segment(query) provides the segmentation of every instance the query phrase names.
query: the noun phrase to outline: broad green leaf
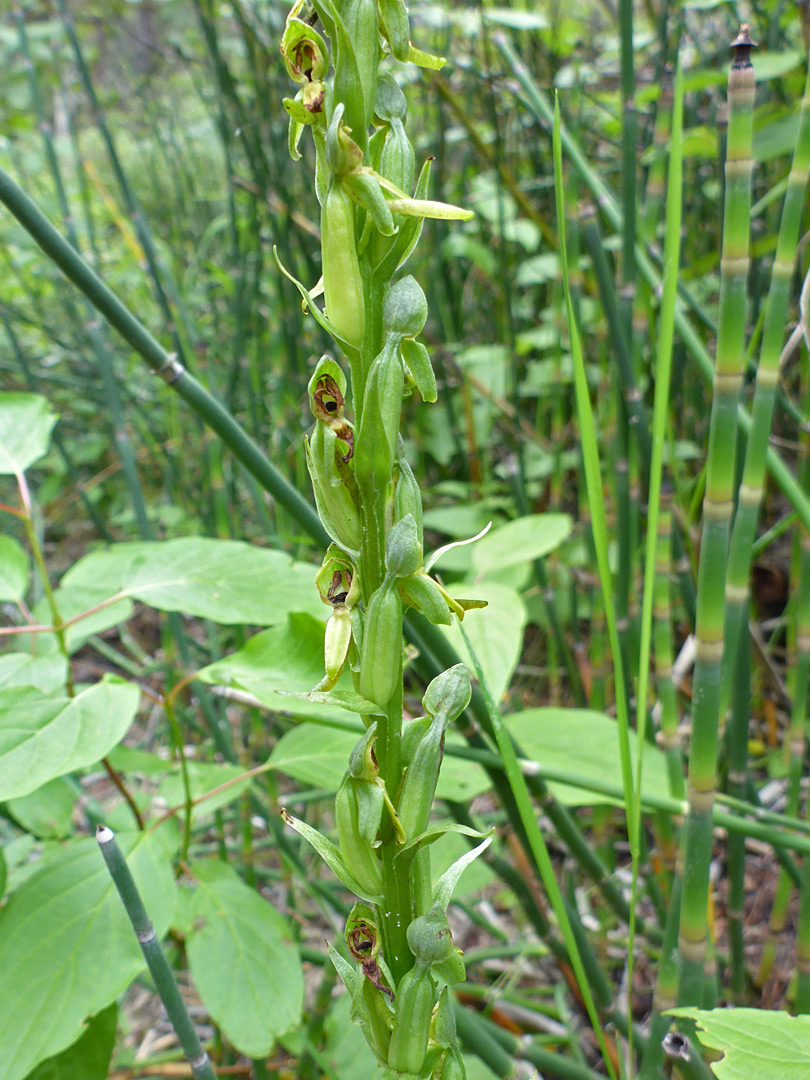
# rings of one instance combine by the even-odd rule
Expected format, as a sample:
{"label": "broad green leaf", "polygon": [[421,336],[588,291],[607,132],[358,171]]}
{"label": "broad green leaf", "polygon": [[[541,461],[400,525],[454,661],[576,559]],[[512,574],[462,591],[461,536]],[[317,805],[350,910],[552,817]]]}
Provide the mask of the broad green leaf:
{"label": "broad green leaf", "polygon": [[76,800],[76,792],[69,782],[62,776],[50,781],[29,794],[7,800],[7,810],[19,825],[34,835],[43,838],[63,839],[73,832],[71,817]]}
{"label": "broad green leaf", "polygon": [[667,1015],[692,1018],[696,1021],[701,1043],[724,1054],[722,1059],[710,1065],[718,1080],[805,1080],[810,1074],[810,1016],[791,1016],[783,1012],[744,1008],[704,1010],[683,1007],[668,1011]]}
{"label": "broad green leaf", "polygon": [[0,691],[0,799],[8,799],[28,794],[53,778],[97,762],[123,737],[133,720],[141,694],[137,686],[117,677],[105,676],[102,681],[80,692],[73,698],[47,696],[35,688],[18,687]]}
{"label": "broad green leaf", "polygon": [[[550,707],[532,709],[504,717],[505,724],[517,742],[523,755],[544,765],[563,769],[598,783],[608,781],[621,789],[621,771],[616,720],[606,715],[592,710]],[[654,746],[645,744],[643,790],[658,795],[669,791],[664,754]],[[620,800],[585,789],[549,780],[549,786],[560,801],[569,805],[618,804]],[[635,761],[636,735],[632,730],[629,734],[631,755]]]}
{"label": "broad green leaf", "polygon": [[[204,682],[238,688],[253,694],[262,704],[274,710],[294,716],[316,716],[345,722],[346,714],[343,708],[279,693],[279,691],[310,691],[324,676],[324,624],[308,615],[293,614],[285,625],[270,628],[253,636],[239,651],[202,669],[197,676]],[[338,689],[351,689],[351,680],[346,672],[338,685]]]}
{"label": "broad green leaf", "polygon": [[289,612],[306,612],[325,622],[328,613],[318,596],[314,584],[315,567],[295,562],[285,552],[257,547],[241,542],[190,537],[167,541],[122,543],[94,552],[80,560],[66,573],[62,581],[65,586],[106,587],[110,596],[121,593],[160,610],[180,612],[226,624],[243,623],[270,626],[285,622]]}
{"label": "broad green leaf", "polygon": [[[506,692],[521,652],[527,615],[524,603],[516,591],[499,583],[484,582],[473,585],[469,584],[453,585],[447,589],[456,598],[470,598],[486,600],[489,607],[467,612],[464,619],[464,629],[480,661],[494,701],[499,702]],[[474,676],[474,670],[458,627],[455,623],[451,627],[440,627]]]}
{"label": "broad green leaf", "polygon": [[0,394],[0,475],[13,475],[24,471],[46,454],[49,445],[51,432],[57,418],[50,408],[48,401],[40,395],[19,392]]}
{"label": "broad green leaf", "polygon": [[8,877],[8,872],[7,865],[3,849],[0,849],[0,900],[2,900],[5,895],[6,886]]}
{"label": "broad green leaf", "polygon": [[257,892],[246,885],[229,866],[218,861],[192,862],[191,870],[197,884],[192,906],[194,916],[193,929],[186,942],[190,970],[200,996],[211,1016],[237,1050],[250,1057],[265,1057],[272,1050],[277,1037],[300,1022],[303,997],[303,983],[298,953],[285,920]]}
{"label": "broad green leaf", "polygon": [[16,539],[10,536],[0,536],[0,601],[8,601],[16,603],[24,598],[28,583],[29,574],[28,557],[26,552]]}
{"label": "broad green leaf", "polygon": [[567,539],[573,528],[572,518],[568,514],[550,513],[524,516],[508,523],[484,536],[472,550],[472,563],[476,571],[482,574],[524,562],[529,562],[547,555]]}
{"label": "broad green leaf", "polygon": [[[13,893],[0,915],[0,949],[4,973],[0,985],[0,1080],[23,1080],[37,1064],[69,1047],[81,1033],[85,1017],[99,1012],[115,1000],[145,966],[141,950],[94,838],[69,841]],[[117,836],[159,937],[166,933],[173,904],[173,874],[163,843],[156,834]]]}
{"label": "broad green leaf", "polygon": [[65,1051],[41,1063],[26,1080],[103,1080],[107,1077],[115,1042],[118,1012],[117,1004],[113,1003],[89,1020],[81,1037]]}
{"label": "broad green leaf", "polygon": [[361,735],[313,724],[303,723],[286,732],[278,741],[267,761],[274,769],[300,782],[316,788],[324,788],[330,791],[337,791],[347,767],[349,756]]}
{"label": "broad green leaf", "polygon": [[12,652],[0,656],[0,691],[14,687],[34,687],[47,694],[53,694],[65,687],[67,674],[67,663],[63,656],[57,653],[46,654],[38,656],[25,652]]}

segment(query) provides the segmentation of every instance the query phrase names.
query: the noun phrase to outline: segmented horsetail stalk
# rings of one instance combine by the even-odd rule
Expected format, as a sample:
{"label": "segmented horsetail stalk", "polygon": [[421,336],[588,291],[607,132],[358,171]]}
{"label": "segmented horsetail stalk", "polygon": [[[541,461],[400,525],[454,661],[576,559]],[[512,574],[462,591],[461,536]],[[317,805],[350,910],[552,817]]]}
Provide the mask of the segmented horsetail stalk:
{"label": "segmented horsetail stalk", "polygon": [[[796,572],[791,575],[795,586],[795,628],[793,632],[794,671],[793,696],[790,728],[791,752],[800,775],[804,755],[805,733],[810,675],[810,530],[801,527],[799,531],[799,553],[794,565]],[[810,857],[804,857],[802,867],[802,873],[796,968],[798,976],[796,1011],[803,1014],[810,1012]],[[810,431],[805,430],[800,433],[800,450],[801,458],[799,476],[806,488],[810,485]],[[805,352],[804,359],[802,402],[806,416],[810,407],[810,359]],[[807,318],[806,303],[808,288],[806,283],[802,296],[802,320]],[[805,813],[810,814],[809,803]]]}
{"label": "segmented horsetail stalk", "polygon": [[731,538],[726,589],[726,658],[724,662],[723,701],[727,700],[733,674],[737,642],[747,619],[751,553],[763,498],[767,450],[779,377],[791,280],[796,260],[810,160],[810,68],[808,70],[793,161],[788,180],[770,286],[766,303],[762,342],[743,471]]}
{"label": "segmented horsetail stalk", "polygon": [[679,935],[680,964],[679,997],[682,1004],[706,1005],[702,995],[707,941],[707,909],[712,836],[712,808],[714,803],[723,651],[726,563],[734,491],[737,412],[743,373],[746,303],[746,282],[749,263],[749,240],[752,116],[755,82],[749,53],[755,44],[745,23],[732,45],[733,56],[728,85],[729,114],[719,316],[698,579],[695,669],[694,673],[688,781],[689,813],[686,828],[683,889]]}

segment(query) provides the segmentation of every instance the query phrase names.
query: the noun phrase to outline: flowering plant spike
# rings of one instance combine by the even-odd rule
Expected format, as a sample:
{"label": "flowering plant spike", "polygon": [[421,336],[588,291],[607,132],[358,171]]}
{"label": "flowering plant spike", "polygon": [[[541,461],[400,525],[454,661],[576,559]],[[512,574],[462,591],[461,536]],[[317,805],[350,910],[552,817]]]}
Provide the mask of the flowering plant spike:
{"label": "flowering plant spike", "polygon": [[335,802],[338,847],[304,822],[285,814],[285,822],[300,832],[359,899],[349,918],[345,935],[351,962],[330,947],[330,955],[351,997],[351,1010],[386,1076],[426,1080],[464,1076],[448,987],[464,978],[464,965],[445,918],[445,893],[471,857],[463,856],[453,874],[432,882],[428,844],[439,826],[426,835],[448,727],[465,710],[470,698],[470,676],[461,664],[437,677],[424,695],[425,718],[403,723],[402,622],[405,605],[414,606],[433,622],[448,624],[476,602],[454,600],[424,568],[421,490],[405,457],[400,429],[403,400],[416,389],[425,404],[437,401],[437,386],[427,348],[419,339],[428,316],[426,296],[414,277],[398,273],[418,240],[423,218],[466,219],[472,212],[428,198],[429,165],[418,171],[405,127],[407,108],[401,76],[405,63],[437,68],[444,62],[413,47],[404,0],[295,0],[286,22],[280,50],[297,93],[283,102],[289,116],[291,157],[301,161],[300,140],[309,130],[315,150],[314,192],[320,204],[322,279],[312,290],[295,280],[307,311],[334,340],[334,356],[322,356],[309,381],[308,396],[314,427],[307,441],[307,461],[319,515],[332,540],[315,581],[322,601],[332,609],[326,631],[324,677],[315,690],[330,691],[349,670],[357,693],[377,712],[363,714],[366,733],[353,752]]}

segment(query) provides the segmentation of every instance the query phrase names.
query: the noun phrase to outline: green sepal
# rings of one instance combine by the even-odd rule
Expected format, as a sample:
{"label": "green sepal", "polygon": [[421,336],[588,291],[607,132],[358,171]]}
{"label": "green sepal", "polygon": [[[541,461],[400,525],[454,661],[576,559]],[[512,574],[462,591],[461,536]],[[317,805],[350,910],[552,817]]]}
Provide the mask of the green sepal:
{"label": "green sepal", "polygon": [[346,173],[342,178],[344,185],[353,199],[369,213],[376,228],[382,235],[389,236],[394,235],[397,231],[389,205],[384,195],[378,179],[371,170],[358,169],[353,172]]}
{"label": "green sepal", "polygon": [[442,962],[433,965],[433,973],[449,985],[454,985],[466,981],[466,970],[461,950],[455,947],[453,952]]}
{"label": "green sepal", "polygon": [[377,837],[382,819],[383,810],[385,805],[383,784],[373,781],[355,780],[354,784],[358,810],[358,824],[360,833],[374,848],[380,844]]}
{"label": "green sepal", "polygon": [[412,514],[408,513],[393,525],[386,540],[385,564],[387,572],[398,578],[409,578],[422,564],[422,548],[419,542],[416,522]]}
{"label": "green sepal", "polygon": [[348,774],[358,780],[372,781],[376,780],[379,774],[379,767],[374,752],[374,745],[377,735],[377,725],[375,721],[367,730],[354,747],[349,757]]}
{"label": "green sepal", "polygon": [[416,747],[428,730],[432,721],[430,716],[424,716],[403,721],[401,739],[401,758],[404,768],[412,762]]}
{"label": "green sepal", "polygon": [[449,987],[445,986],[441,989],[433,1019],[431,1038],[438,1046],[448,1049],[455,1044],[457,1034],[454,1009],[451,994]]}
{"label": "green sepal", "polygon": [[435,984],[428,967],[417,960],[413,967],[405,973],[398,984],[395,1002],[395,1021],[389,1049],[388,1064],[399,1072],[422,1073],[429,1039],[432,1013],[435,1000]]}
{"label": "green sepal", "polygon": [[451,931],[444,911],[435,905],[426,913],[412,920],[407,929],[406,935],[409,948],[418,961],[431,966],[444,962],[451,956],[455,948]]}
{"label": "green sepal", "polygon": [[392,333],[401,335],[406,338],[412,338],[421,333],[427,320],[428,306],[424,291],[412,275],[407,275],[392,285],[385,295],[382,307],[382,327],[385,334]]}
{"label": "green sepal", "polygon": [[361,827],[360,807],[357,796],[357,787],[365,783],[346,775],[338,790],[335,801],[335,819],[339,843],[339,849],[346,866],[351,866],[353,876],[364,891],[356,894],[366,900],[369,895],[377,895],[382,889],[380,863],[373,846],[373,840],[367,837],[368,832],[375,838],[382,816],[383,800],[379,799],[379,816],[375,823],[367,814],[371,809],[368,803],[364,805],[365,816]]}
{"label": "green sepal", "polygon": [[[348,489],[339,479],[335,482],[335,473],[326,471],[321,458],[313,454],[309,441],[305,437],[305,449],[307,465],[312,483],[316,506],[321,521],[330,537],[356,559],[360,557],[361,524],[357,508]],[[328,434],[334,439],[334,433],[327,430]],[[315,447],[320,452],[320,444]]]}
{"label": "green sepal", "polygon": [[377,93],[378,70],[381,53],[378,14],[375,0],[348,0],[343,7],[343,17],[347,32],[352,42],[360,78],[363,89],[364,115],[365,128],[368,128],[372,121]]}
{"label": "green sepal", "polygon": [[424,402],[432,403],[437,401],[437,385],[435,375],[427,348],[423,343],[406,338],[401,341],[401,350],[403,359],[417,387]]}
{"label": "green sepal", "polygon": [[457,664],[435,677],[428,686],[422,700],[423,707],[429,716],[442,717],[449,723],[457,719],[466,708],[471,698],[471,683],[469,673],[464,664]]}
{"label": "green sepal", "polygon": [[392,473],[399,431],[401,410],[404,391],[404,371],[397,342],[389,337],[370,368],[365,387],[362,412],[357,439],[357,450],[355,456],[355,473],[359,484],[370,484],[378,493],[383,490]]}
{"label": "green sepal", "polygon": [[380,74],[377,85],[374,113],[381,123],[390,124],[395,120],[404,121],[407,114],[407,100],[400,86],[389,72]]}
{"label": "green sepal", "polygon": [[405,63],[408,59],[410,45],[409,36],[409,21],[407,9],[403,0],[377,0],[383,32],[391,47],[391,51],[396,59]]}
{"label": "green sepal", "polygon": [[333,101],[345,103],[344,123],[351,131],[355,142],[365,151],[367,141],[367,128],[365,122],[365,110],[363,84],[359,72],[356,54],[345,24],[341,15],[331,0],[312,0],[314,5],[335,48]]}
{"label": "green sepal", "polygon": [[339,848],[317,830],[282,809],[281,814],[284,821],[304,838],[314,848],[336,876],[346,888],[368,903],[375,905],[383,903],[383,898],[379,890],[375,891],[364,888],[349,871]]}
{"label": "green sepal", "polygon": [[409,44],[408,61],[422,68],[433,70],[439,70],[445,66],[446,62],[446,58],[433,54],[429,53]]}
{"label": "green sepal", "polygon": [[403,599],[406,603],[422,613],[432,623],[436,625],[452,625],[452,613],[445,597],[445,593],[432,578],[420,570],[415,574],[398,582],[398,588]]}
{"label": "green sepal", "polygon": [[457,1046],[451,1046],[442,1057],[431,1075],[430,1080],[467,1080],[466,1070],[463,1057]]}
{"label": "green sepal", "polygon": [[385,179],[405,191],[410,190],[413,184],[415,169],[415,153],[412,145],[406,134],[401,120],[395,119],[391,122],[387,135],[380,149],[376,171]]}
{"label": "green sepal", "polygon": [[[378,238],[378,247],[375,251],[376,259],[373,275],[378,282],[387,284],[398,268],[404,264],[416,245],[421,234],[424,218],[407,218],[400,226],[399,232],[395,238],[387,242],[388,246],[384,246],[387,241],[382,237]],[[430,159],[423,164],[414,192],[414,198],[423,198],[427,195],[430,175]]]}
{"label": "green sepal", "polygon": [[396,483],[394,499],[394,514],[395,520],[399,520],[409,514],[413,516],[416,523],[418,543],[423,546],[423,511],[421,495],[421,490],[411,468],[404,456],[398,449],[396,460]]}

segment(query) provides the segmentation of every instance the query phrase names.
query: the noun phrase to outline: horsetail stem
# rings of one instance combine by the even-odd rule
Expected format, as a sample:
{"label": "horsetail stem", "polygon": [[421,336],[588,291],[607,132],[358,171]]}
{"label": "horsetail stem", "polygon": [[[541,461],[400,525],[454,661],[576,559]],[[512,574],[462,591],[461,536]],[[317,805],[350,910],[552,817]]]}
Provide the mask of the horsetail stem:
{"label": "horsetail stem", "polygon": [[723,646],[726,560],[734,491],[737,412],[743,373],[746,302],[745,295],[749,258],[749,234],[752,122],[755,83],[750,54],[753,44],[746,24],[732,44],[733,56],[728,85],[729,113],[719,319],[708,450],[698,581],[696,633],[696,658],[693,685],[688,781],[689,814],[686,825],[683,890],[679,934],[680,963],[679,998],[682,1004],[705,1004],[702,994],[707,943],[707,912],[712,835],[712,810],[715,794]]}

